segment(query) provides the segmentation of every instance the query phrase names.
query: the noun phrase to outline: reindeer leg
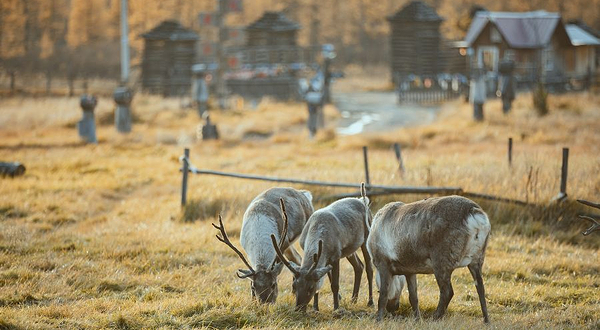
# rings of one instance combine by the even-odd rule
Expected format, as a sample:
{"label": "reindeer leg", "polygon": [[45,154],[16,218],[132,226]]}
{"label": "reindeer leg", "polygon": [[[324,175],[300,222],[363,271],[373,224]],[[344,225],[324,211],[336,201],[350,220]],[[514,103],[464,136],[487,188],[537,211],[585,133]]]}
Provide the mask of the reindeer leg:
{"label": "reindeer leg", "polygon": [[364,267],[357,254],[353,252],[353,254],[346,258],[350,263],[353,267],[355,275],[353,293],[352,292],[352,297],[351,299],[352,303],[356,303],[358,296],[362,274]]}
{"label": "reindeer leg", "polygon": [[361,246],[361,248],[365,262],[367,276],[369,293],[369,298],[367,306],[372,306],[374,305],[373,300],[373,267],[370,255],[368,252],[367,248],[366,243]]}
{"label": "reindeer leg", "polygon": [[451,282],[451,278],[452,270],[438,269],[434,269],[434,273],[440,292],[440,294],[438,306],[433,316],[434,319],[441,319],[444,315],[451,300],[454,294]]}
{"label": "reindeer leg", "polygon": [[[315,311],[319,311],[318,300],[318,292],[314,294],[313,301],[313,308]],[[334,283],[332,281],[332,276],[331,272],[328,272],[327,275],[330,282],[330,283]]]}
{"label": "reindeer leg", "polygon": [[[417,284],[417,279],[416,274],[407,274],[409,275],[405,275],[407,281],[407,285],[409,293],[409,300],[414,313],[414,315],[416,319],[420,319],[421,317],[418,305]],[[387,296],[386,298],[385,302],[386,300],[387,302]]]}
{"label": "reindeer leg", "polygon": [[333,267],[331,272],[332,274],[331,288],[333,296],[334,310],[337,310],[339,307],[339,275],[339,260],[337,260],[337,261],[333,263]]}
{"label": "reindeer leg", "polygon": [[377,321],[382,321],[384,317],[386,309],[388,298],[388,294],[390,283],[391,285],[392,276],[389,272],[386,267],[382,266],[377,268],[378,270],[378,274],[380,281],[378,305]]}
{"label": "reindeer leg", "polygon": [[[327,273],[328,278],[331,284],[332,282],[332,273],[331,271]],[[342,298],[342,297],[341,293],[338,293],[339,300],[343,299]]]}
{"label": "reindeer leg", "polygon": [[484,319],[484,323],[489,323],[489,319],[485,297],[485,290],[481,273],[481,263],[469,264],[468,268],[473,278],[476,282],[476,286],[478,294],[483,315]]}

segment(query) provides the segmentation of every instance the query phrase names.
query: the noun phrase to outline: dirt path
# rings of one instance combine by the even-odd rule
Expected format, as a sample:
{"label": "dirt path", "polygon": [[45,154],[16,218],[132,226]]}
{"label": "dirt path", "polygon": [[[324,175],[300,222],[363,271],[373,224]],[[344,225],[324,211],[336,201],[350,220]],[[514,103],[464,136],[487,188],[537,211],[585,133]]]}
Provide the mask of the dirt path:
{"label": "dirt path", "polygon": [[379,132],[394,129],[400,127],[421,125],[429,123],[434,120],[439,109],[439,106],[398,105],[397,100],[397,95],[393,92],[335,92],[332,94],[333,102],[341,113],[342,119],[338,122],[337,133],[343,135],[349,135],[358,134],[364,132]]}

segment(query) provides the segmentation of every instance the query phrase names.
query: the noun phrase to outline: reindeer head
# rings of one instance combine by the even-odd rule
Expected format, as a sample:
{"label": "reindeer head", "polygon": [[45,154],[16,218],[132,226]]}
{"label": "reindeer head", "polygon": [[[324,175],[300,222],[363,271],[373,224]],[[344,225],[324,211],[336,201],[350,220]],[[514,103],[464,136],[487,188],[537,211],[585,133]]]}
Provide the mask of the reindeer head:
{"label": "reindeer head", "polygon": [[332,267],[331,265],[317,268],[318,262],[321,256],[323,242],[319,240],[318,253],[313,255],[313,263],[309,269],[307,270],[300,267],[294,263],[287,260],[278,246],[274,235],[271,235],[271,239],[276,252],[279,258],[282,262],[293,274],[294,278],[292,287],[293,291],[296,296],[296,310],[305,311],[308,304],[322,284],[322,279],[324,275],[331,271]]}
{"label": "reindeer head", "polygon": [[[219,225],[211,224],[220,231],[221,236],[216,235],[216,238],[231,248],[240,258],[249,269],[238,269],[237,276],[241,279],[247,278],[251,280],[251,290],[252,296],[257,298],[262,303],[275,303],[278,293],[277,278],[283,269],[283,265],[277,257],[268,268],[258,266],[256,271],[244,257],[242,253],[231,243],[225,230],[222,220],[221,215],[219,215]],[[280,204],[283,214],[283,231],[281,235],[281,247],[287,238],[288,219],[283,199],[280,199]]]}
{"label": "reindeer head", "polygon": [[216,235],[216,238],[231,248],[240,258],[249,269],[238,269],[237,276],[241,279],[247,278],[251,280],[251,288],[252,296],[257,298],[261,303],[274,303],[276,300],[278,292],[277,283],[277,277],[283,268],[282,264],[276,260],[273,263],[268,269],[264,269],[254,270],[253,268],[238,249],[230,241],[224,227],[221,216],[219,214],[219,225],[211,224],[220,231],[221,235],[222,236]]}
{"label": "reindeer head", "polygon": [[[283,268],[283,264],[277,261],[269,270],[259,270],[252,272],[249,270],[238,270],[241,272],[245,272],[249,274],[246,278],[251,279],[251,288],[252,296],[256,297],[261,303],[275,303],[278,295],[278,290],[277,279]],[[244,275],[240,276],[244,278]]]}

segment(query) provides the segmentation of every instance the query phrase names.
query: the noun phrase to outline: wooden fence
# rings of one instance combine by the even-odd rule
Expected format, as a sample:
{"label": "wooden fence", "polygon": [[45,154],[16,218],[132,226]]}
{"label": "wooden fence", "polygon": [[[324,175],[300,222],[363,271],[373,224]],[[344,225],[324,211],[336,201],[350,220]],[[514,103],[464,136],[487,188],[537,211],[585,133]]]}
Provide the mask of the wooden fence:
{"label": "wooden fence", "polygon": [[399,103],[431,104],[438,103],[455,99],[461,96],[461,93],[450,89],[446,90],[431,88],[433,89],[416,89],[404,91],[400,90],[398,92],[398,99]]}
{"label": "wooden fence", "polygon": [[257,65],[272,64],[283,64],[302,63],[309,65],[317,62],[317,58],[321,51],[321,46],[310,46],[304,47],[293,45],[283,45],[281,46],[246,46],[230,47],[225,49],[226,56],[231,57],[237,57],[242,65],[247,64]]}
{"label": "wooden fence", "polygon": [[[321,197],[320,200],[337,199],[345,197],[359,197],[361,183],[346,183],[273,177],[257,175],[225,172],[212,170],[198,169],[190,162],[190,156],[189,149],[185,148],[184,154],[181,158],[182,165],[182,180],[181,207],[185,206],[187,199],[188,173],[207,175],[214,175],[242,179],[295,184],[320,186],[338,188],[349,188],[356,189],[356,192]],[[478,199],[483,199],[525,206],[531,203],[527,200],[525,201],[486,194],[466,191],[459,187],[436,187],[398,186],[376,185],[371,183],[370,179],[368,163],[368,150],[366,146],[363,149],[363,156],[365,172],[365,185],[368,196],[399,194],[451,195],[455,194]],[[566,198],[568,163],[568,158],[569,148],[563,148],[563,152],[560,191],[553,201],[562,201]],[[399,171],[403,174],[404,168],[400,146],[395,144],[394,149]],[[508,152],[508,165],[511,166],[512,158],[512,138],[510,138]]]}
{"label": "wooden fence", "polygon": [[288,77],[279,77],[255,78],[246,80],[234,79],[227,79],[227,86],[231,93],[232,94],[241,96],[250,99],[259,99],[265,96],[268,96],[280,100],[300,99],[300,95],[298,91],[298,79],[289,75]]}

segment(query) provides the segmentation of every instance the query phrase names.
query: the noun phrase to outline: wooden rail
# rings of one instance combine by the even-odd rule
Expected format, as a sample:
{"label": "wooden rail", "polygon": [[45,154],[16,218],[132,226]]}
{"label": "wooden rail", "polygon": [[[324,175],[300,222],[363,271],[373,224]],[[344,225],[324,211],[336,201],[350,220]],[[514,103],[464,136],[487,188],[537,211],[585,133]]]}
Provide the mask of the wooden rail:
{"label": "wooden rail", "polygon": [[[342,183],[310,180],[306,180],[287,178],[283,178],[263,176],[247,174],[224,172],[211,170],[201,170],[190,166],[189,171],[191,173],[197,174],[212,175],[244,179],[264,181],[297,184],[322,186],[326,187],[347,188],[360,188],[361,183]],[[458,187],[427,187],[405,186],[392,186],[365,184],[365,188],[376,190],[383,190],[389,193],[404,194],[448,194],[459,193],[463,190]]]}
{"label": "wooden rail", "polygon": [[[189,162],[189,151],[187,148],[184,155],[181,160],[183,161],[183,168],[179,170],[183,172],[183,176],[181,201],[183,207],[186,203],[187,185],[187,172],[195,174],[211,175],[243,179],[273,182],[330,187],[341,188],[360,188],[360,183],[345,183],[287,178],[283,178],[248,174],[226,172],[220,171],[198,169]],[[376,196],[398,194],[405,194],[450,195],[455,194],[470,197],[490,200],[521,205],[527,205],[528,203],[523,201],[490,195],[463,191],[461,187],[435,187],[395,186],[364,184],[369,196]],[[348,197],[359,197],[361,192],[355,192],[321,197],[322,200],[343,198]]]}
{"label": "wooden rail", "polygon": [[[181,204],[184,206],[186,202],[188,173],[219,176],[243,179],[264,181],[295,184],[321,186],[328,187],[357,189],[356,192],[326,196],[319,198],[320,200],[336,199],[348,197],[360,197],[360,183],[346,183],[312,180],[307,180],[288,178],[284,178],[238,173],[199,169],[192,165],[189,160],[189,149],[185,149],[184,156],[180,157],[183,164],[183,168],[179,170],[183,172]],[[367,148],[363,147],[363,154],[365,169],[367,195],[372,196],[376,196],[398,194],[409,194],[448,195],[455,194],[473,198],[482,199],[524,206],[531,204],[527,201],[524,201],[486,194],[465,191],[460,187],[436,187],[428,186],[424,187],[410,186],[397,186],[379,185],[371,184],[368,167]],[[561,175],[561,187],[559,195],[553,201],[561,201],[566,199],[566,190],[568,163],[568,148],[564,148]],[[396,156],[400,163],[400,167],[403,168],[401,157],[399,157],[399,147],[395,146]],[[512,156],[512,147],[508,153]]]}

